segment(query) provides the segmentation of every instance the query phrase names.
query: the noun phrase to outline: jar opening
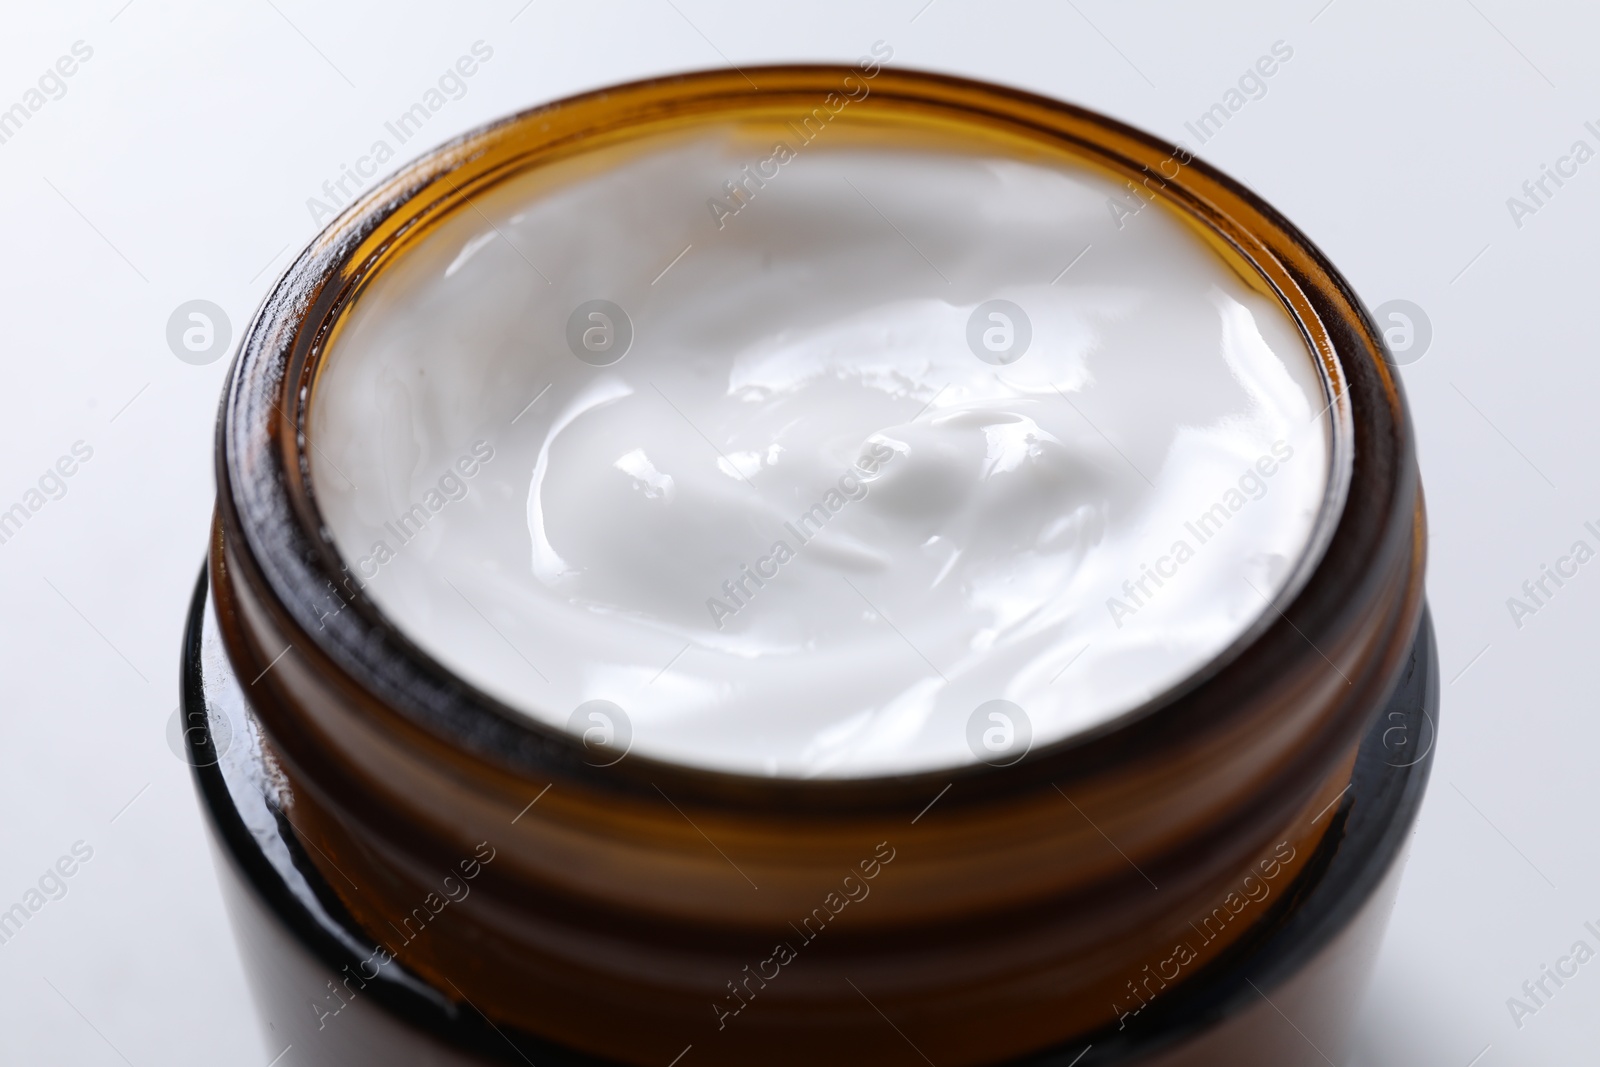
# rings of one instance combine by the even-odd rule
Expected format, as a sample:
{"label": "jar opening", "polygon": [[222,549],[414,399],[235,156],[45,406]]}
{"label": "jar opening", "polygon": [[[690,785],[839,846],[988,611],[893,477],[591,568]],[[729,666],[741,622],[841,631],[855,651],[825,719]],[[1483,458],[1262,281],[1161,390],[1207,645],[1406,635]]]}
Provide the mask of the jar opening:
{"label": "jar opening", "polygon": [[576,737],[595,766],[639,755],[737,774],[851,779],[1010,763],[1168,700],[1235,654],[1306,578],[1332,526],[1350,455],[1336,445],[1335,383],[1270,280],[1174,200],[1130,192],[1078,145],[1025,140],[1001,123],[895,109],[858,76],[855,97],[790,115],[754,94],[684,120],[639,119],[454,192],[413,236],[392,245],[340,311],[315,369],[306,420],[312,496],[352,584],[431,658],[525,719]]}

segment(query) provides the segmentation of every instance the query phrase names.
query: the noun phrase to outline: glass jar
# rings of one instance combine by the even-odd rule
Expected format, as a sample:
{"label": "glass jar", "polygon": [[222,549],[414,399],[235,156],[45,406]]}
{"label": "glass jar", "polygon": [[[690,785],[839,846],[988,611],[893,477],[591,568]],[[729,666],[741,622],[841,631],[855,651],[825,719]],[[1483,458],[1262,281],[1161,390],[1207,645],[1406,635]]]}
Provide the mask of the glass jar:
{"label": "glass jar", "polygon": [[398,630],[363,591],[318,511],[307,430],[322,363],[364,289],[436,225],[497,184],[551,162],[704,123],[777,124],[865,76],[865,68],[801,66],[703,73],[621,86],[516,115],[446,144],[371,191],[297,258],[247,330],[223,399],[218,438],[218,504],[208,570],[196,595],[184,657],[189,739],[235,922],[272,1040],[306,1063],[838,1064],[927,1061],[950,1067],[1002,1064],[1319,1064],[1338,1057],[1388,910],[1430,760],[1438,675],[1423,599],[1424,517],[1409,416],[1378,332],[1345,283],[1308,240],[1250,192],[1173,146],[1081,108],[972,81],[878,68],[869,93],[834,120],[865,140],[963,146],[1064,162],[1117,176],[1179,216],[1255,289],[1282,304],[1320,361],[1332,427],[1332,472],[1309,552],[1261,622],[1180,686],[1099,728],[1036,748],[1018,763],[859,779],[764,779],[643,758],[597,761],[578,736],[530,721],[456,677]]}

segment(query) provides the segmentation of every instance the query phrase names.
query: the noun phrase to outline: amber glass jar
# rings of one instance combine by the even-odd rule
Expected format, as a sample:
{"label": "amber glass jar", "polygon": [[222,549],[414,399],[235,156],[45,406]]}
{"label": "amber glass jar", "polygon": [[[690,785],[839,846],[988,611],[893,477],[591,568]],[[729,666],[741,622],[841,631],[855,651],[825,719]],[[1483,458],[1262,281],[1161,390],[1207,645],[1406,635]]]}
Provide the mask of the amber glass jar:
{"label": "amber glass jar", "polygon": [[363,289],[441,221],[496,184],[555,160],[702,123],[776,124],[834,91],[853,70],[815,65],[699,74],[622,86],[517,115],[445,145],[368,194],[297,259],[248,329],[223,400],[218,439],[218,506],[210,563],[191,621],[184,682],[195,760],[247,959],[272,1034],[304,1063],[857,1064],[1325,1063],[1336,1057],[1385,915],[1428,764],[1438,686],[1422,596],[1424,520],[1409,419],[1377,332],[1346,284],[1301,233],[1245,189],[1174,147],[1081,108],[970,81],[882,69],[839,128],[865,140],[962,145],[1090,167],[1128,180],[1187,220],[1253,287],[1283,304],[1321,363],[1332,426],[1332,476],[1311,546],[1284,597],[1230,649],[1176,689],[1096,730],[1037,748],[1016,764],[847,780],[760,779],[633,757],[597,767],[578,736],[534,723],[457,678],[398,631],[354,581],[319,513],[306,436],[322,363]]}

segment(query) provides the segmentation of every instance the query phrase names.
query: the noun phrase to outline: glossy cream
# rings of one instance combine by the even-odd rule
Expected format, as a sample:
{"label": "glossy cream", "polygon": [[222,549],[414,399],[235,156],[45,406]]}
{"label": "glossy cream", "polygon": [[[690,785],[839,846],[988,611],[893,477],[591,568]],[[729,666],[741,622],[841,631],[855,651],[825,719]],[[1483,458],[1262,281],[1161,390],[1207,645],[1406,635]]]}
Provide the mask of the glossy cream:
{"label": "glossy cream", "polygon": [[1174,688],[1236,645],[1300,571],[1330,480],[1325,385],[1298,330],[1276,301],[1251,287],[1180,219],[1090,171],[995,156],[794,139],[780,161],[771,138],[728,128],[557,165],[476,196],[379,276],[347,317],[311,399],[314,491],[352,575],[402,631],[452,671],[524,715],[645,756],[741,774],[854,777],[922,771],[992,758],[979,742],[1000,707],[1033,748],[1103,725]]}

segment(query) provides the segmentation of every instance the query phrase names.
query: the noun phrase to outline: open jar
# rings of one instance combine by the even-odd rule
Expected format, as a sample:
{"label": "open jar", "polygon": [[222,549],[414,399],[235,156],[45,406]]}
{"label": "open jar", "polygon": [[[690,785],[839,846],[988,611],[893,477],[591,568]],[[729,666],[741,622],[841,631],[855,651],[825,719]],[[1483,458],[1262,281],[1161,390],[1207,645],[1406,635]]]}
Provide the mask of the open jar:
{"label": "open jar", "polygon": [[190,742],[246,961],[272,1034],[305,1063],[842,1064],[1319,1064],[1339,1054],[1394,888],[1431,754],[1437,675],[1422,594],[1424,519],[1408,415],[1378,334],[1342,279],[1285,219],[1185,151],[1077,107],[970,81],[887,69],[878,55],[859,64],[718,71],[621,86],[520,114],[446,144],[366,195],[298,257],[247,330],[221,408],[216,529],[184,652]]}

